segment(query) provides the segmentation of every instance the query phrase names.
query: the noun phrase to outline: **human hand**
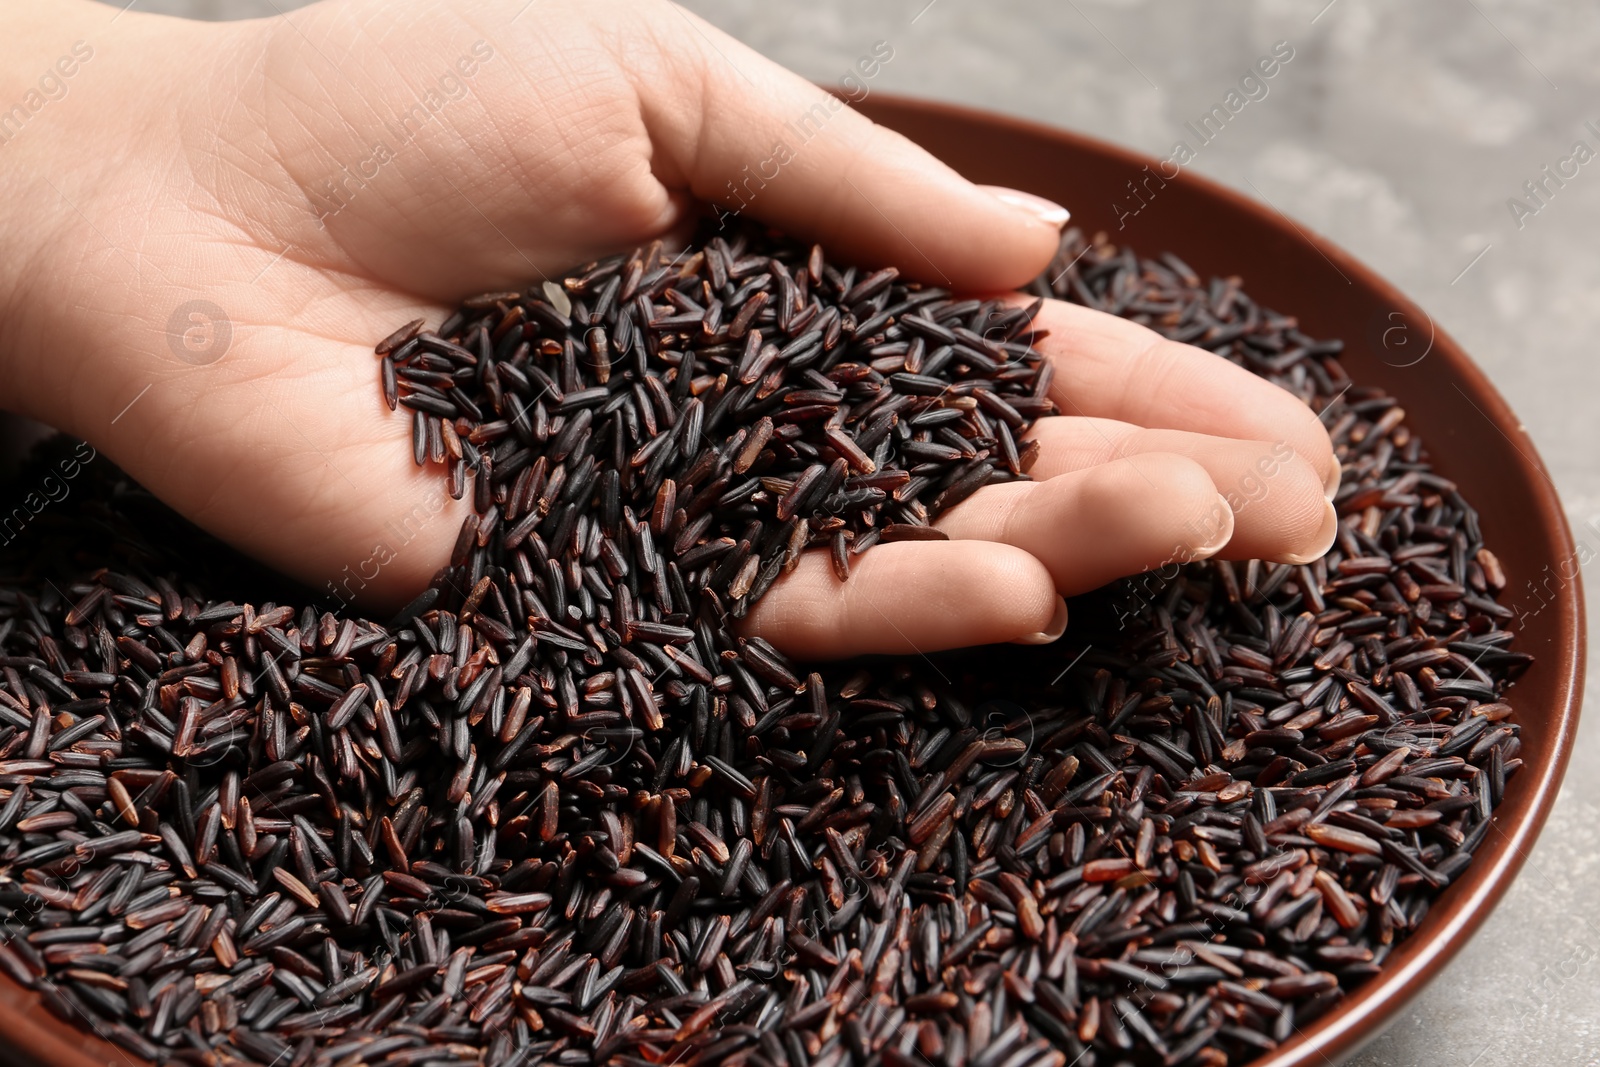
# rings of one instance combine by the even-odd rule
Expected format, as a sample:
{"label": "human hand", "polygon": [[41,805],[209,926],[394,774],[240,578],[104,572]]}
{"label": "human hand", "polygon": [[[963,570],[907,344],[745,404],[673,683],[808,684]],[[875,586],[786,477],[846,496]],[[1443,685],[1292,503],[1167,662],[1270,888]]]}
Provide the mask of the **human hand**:
{"label": "human hand", "polygon": [[1161,338],[1143,326],[1077,305],[1047,299],[1034,324],[1049,335],[1035,346],[1055,365],[1050,397],[1062,414],[1038,420],[1029,434],[1041,447],[1029,480],[985,487],[932,523],[951,540],[880,543],[852,563],[849,582],[839,583],[825,554],[810,554],[751,611],[747,626],[801,658],[831,658],[870,651],[903,653],[996,642],[1046,643],[1060,637],[1067,622],[1063,596],[1090,591],[1120,577],[1212,557],[1306,563],[1328,551],[1338,531],[1332,500],[1340,471],[1320,419],[1291,394],[1209,352]]}
{"label": "human hand", "polygon": [[[674,6],[658,2],[561,6],[510,0],[408,4],[337,0],[259,22],[206,26],[71,1],[34,10],[0,53],[0,70],[46,70],[79,38],[93,51],[57,98],[0,146],[0,166],[13,206],[0,225],[0,392],[12,408],[85,438],[192,520],[323,592],[358,593],[378,607],[410,599],[446,559],[468,504],[441,498],[439,469],[412,466],[408,421],[380,401],[371,343],[412,317],[438,322],[464,293],[517,287],[606,253],[686,231],[700,199],[735,204],[730,187],[826,95]],[[1040,421],[1037,483],[986,488],[939,522],[956,541],[886,544],[865,555],[842,587],[824,560],[807,558],[752,611],[749,628],[805,657],[936,648],[1060,632],[1060,597],[1177,558],[1211,554],[1309,559],[1332,542],[1332,513],[1321,492],[1338,474],[1321,424],[1292,397],[1215,357],[1095,312],[1050,301],[1041,315],[1063,417]],[[1047,205],[1017,206],[965,181],[904,140],[841,108],[763,186],[739,185],[748,213],[851,257],[973,292],[1003,291],[1034,277],[1055,252],[1060,216]],[[1270,497],[1236,519],[1216,497],[1268,454],[1281,461]]]}

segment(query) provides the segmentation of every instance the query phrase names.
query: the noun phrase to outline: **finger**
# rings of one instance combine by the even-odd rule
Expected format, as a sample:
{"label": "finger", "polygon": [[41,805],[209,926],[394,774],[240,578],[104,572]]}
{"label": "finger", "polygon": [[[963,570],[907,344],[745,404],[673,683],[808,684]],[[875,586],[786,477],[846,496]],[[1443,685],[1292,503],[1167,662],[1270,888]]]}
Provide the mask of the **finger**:
{"label": "finger", "polygon": [[[1146,327],[1119,317],[1063,301],[1046,300],[1035,321],[1035,328],[1050,332],[1036,347],[1053,360],[1054,374],[1051,395],[1063,414],[1110,418],[1141,425],[1253,440],[1284,441],[1311,464],[1321,477],[1329,499],[1338,486],[1339,471],[1326,430],[1316,415],[1294,395],[1213,353],[1165,339]],[[1025,303],[1027,299],[1014,296],[1013,303]]]}
{"label": "finger", "polygon": [[1040,442],[1040,455],[1030,473],[1041,480],[1078,472],[1125,457],[1149,453],[1169,453],[1183,456],[1201,465],[1234,514],[1235,522],[1232,538],[1219,554],[1230,559],[1265,559],[1305,563],[1326,551],[1337,522],[1337,512],[1325,498],[1320,474],[1285,442],[1246,441],[1174,430],[1148,429],[1113,420],[1057,417],[1040,420],[1029,434]]}
{"label": "finger", "polygon": [[[766,59],[674,4],[654,10],[667,40],[687,40],[693,62],[671,65],[669,78],[640,81],[645,120],[660,155],[652,164],[665,183],[681,182],[728,214],[749,214],[823,244],[846,260],[891,265],[923,280],[959,289],[992,290],[1020,286],[1043,270],[1057,250],[1067,211],[1037,197],[976,186],[903,136],[871,122],[834,96]],[[864,61],[873,72],[893,57],[893,47],[882,41]]]}
{"label": "finger", "polygon": [[1116,579],[1173,563],[1210,557],[1226,545],[1234,529],[1233,514],[1202,465],[1180,455],[1153,453],[1121,459],[1040,482],[1016,482],[986,487],[941,517],[935,525],[954,539],[996,541],[1020,548],[1046,565],[1059,592],[1069,596],[1096,588]]}
{"label": "finger", "polygon": [[745,633],[763,637],[790,656],[803,660],[833,659],[870,654],[904,654],[1018,640],[1039,643],[1058,637],[1065,627],[1065,608],[1044,566],[1022,550],[1003,544],[943,541],[881,543],[853,559],[849,581],[839,581],[825,552],[810,552],[754,606],[744,622]]}
{"label": "finger", "polygon": [[[928,153],[667,0],[594,0],[582,5],[543,5],[517,18],[524,0],[500,0],[469,19],[458,4],[408,4],[402,31],[383,35],[380,62],[358,62],[372,53],[371,25],[393,22],[377,0],[357,0],[360,18],[348,4],[310,5],[288,26],[240,32],[240,66],[267,63],[275,90],[255,127],[233,118],[223,144],[276,161],[261,169],[283,207],[255,222],[277,248],[288,241],[336,266],[390,279],[406,291],[448,300],[466,289],[509,288],[666,235],[709,200],[736,218],[757,218],[824,245],[843,259],[868,265],[891,264],[920,280],[965,289],[1000,291],[1023,284],[1045,268],[1058,249],[1065,209],[1021,194],[996,195],[971,183]],[[319,54],[355,57],[330,79],[324,70],[278,56],[307,46]],[[885,41],[862,55],[860,100],[895,49]],[[443,70],[457,90],[442,104],[417,100],[426,73]]]}

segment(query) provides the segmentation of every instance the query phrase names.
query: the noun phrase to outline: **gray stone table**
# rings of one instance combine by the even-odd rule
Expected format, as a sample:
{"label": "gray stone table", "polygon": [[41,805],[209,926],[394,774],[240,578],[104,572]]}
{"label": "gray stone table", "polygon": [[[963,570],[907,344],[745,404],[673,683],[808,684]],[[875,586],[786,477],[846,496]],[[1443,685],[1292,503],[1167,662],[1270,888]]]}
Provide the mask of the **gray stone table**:
{"label": "gray stone table", "polygon": [[[1295,59],[1192,163],[1198,171],[1271,202],[1351,250],[1413,297],[1482,364],[1527,424],[1554,476],[1575,527],[1600,518],[1600,424],[1593,406],[1600,394],[1600,166],[1586,167],[1539,206],[1523,190],[1581,138],[1600,146],[1585,122],[1600,124],[1600,5],[1522,0],[1421,0],[1404,4],[1362,0],[898,0],[814,0],[786,4],[731,0],[689,0],[688,7],[749,45],[820,83],[833,83],[880,39],[895,49],[871,88],[985,107],[1067,127],[1165,157],[1188,120],[1199,119],[1274,42],[1290,41]],[[1584,727],[1553,816],[1519,879],[1492,918],[1442,975],[1355,1062],[1362,1067],[1600,1064],[1600,766],[1600,723]],[[142,0],[139,8],[207,18],[274,16],[298,6],[285,0]],[[1539,211],[1512,212],[1513,196]]]}

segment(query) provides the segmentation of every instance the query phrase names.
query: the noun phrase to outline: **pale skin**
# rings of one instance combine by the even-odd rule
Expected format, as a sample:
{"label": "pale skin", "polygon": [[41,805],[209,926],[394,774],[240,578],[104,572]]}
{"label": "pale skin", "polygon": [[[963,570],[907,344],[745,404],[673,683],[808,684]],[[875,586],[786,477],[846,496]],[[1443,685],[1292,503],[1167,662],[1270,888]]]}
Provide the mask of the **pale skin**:
{"label": "pale skin", "polygon": [[[322,591],[394,537],[386,531],[440,491],[442,471],[412,466],[408,421],[382,404],[372,344],[412,317],[437,324],[463,295],[524,286],[654,238],[682,240],[704,199],[732,205],[726,184],[771,155],[787,124],[823,99],[822,91],[664,0],[566,5],[537,0],[330,0],[279,18],[226,25],[183,22],[78,0],[44,0],[8,11],[0,56],[0,109],[23,101],[24,122],[1,123],[0,403],[83,438],[199,525]],[[1067,624],[1063,597],[1174,561],[1213,556],[1307,562],[1332,544],[1339,469],[1321,422],[1295,398],[1216,357],[1109,316],[1051,300],[1038,315],[1060,415],[1039,421],[1034,482],[989,487],[937,520],[951,541],[884,544],[857,558],[849,582],[839,583],[824,556],[807,555],[744,623],[788,653],[809,659],[1058,638]],[[904,139],[843,108],[745,206],[747,213],[850,259],[975,294],[1003,294],[1038,274],[1053,256],[1064,211],[1046,202],[972,185]],[[468,504],[448,501],[362,587],[363,606],[377,613],[414,597],[446,560]],[[223,309],[232,338],[219,359],[178,359],[168,329],[173,310],[199,299]],[[26,96],[81,40],[91,51],[36,110]],[[455,95],[397,137],[400,115],[442,84]],[[1242,507],[1237,489],[1264,479],[1265,491]]]}

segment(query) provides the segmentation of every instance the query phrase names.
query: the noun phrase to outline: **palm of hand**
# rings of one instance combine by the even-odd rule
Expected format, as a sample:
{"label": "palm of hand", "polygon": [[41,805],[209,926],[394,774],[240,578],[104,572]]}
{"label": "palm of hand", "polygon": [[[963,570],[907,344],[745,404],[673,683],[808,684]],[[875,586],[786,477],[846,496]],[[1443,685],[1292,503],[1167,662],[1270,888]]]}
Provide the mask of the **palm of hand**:
{"label": "palm of hand", "polygon": [[[668,5],[455,3],[403,7],[351,0],[260,23],[211,28],[138,21],[102,49],[102,79],[66,102],[55,132],[96,129],[123,147],[116,164],[49,180],[39,199],[54,222],[20,304],[76,307],[75,316],[17,315],[9,348],[40,353],[47,343],[67,356],[18,360],[8,374],[21,408],[93,442],[179,510],[220,536],[342,599],[355,591],[379,603],[408,599],[445,559],[467,505],[441,497],[439,471],[411,465],[408,423],[379,400],[371,343],[412,317],[437,322],[462,293],[521,287],[575,264],[686,228],[696,199],[715,199],[820,93]],[[1127,421],[1055,419],[1040,428],[1048,480],[1021,492],[985,492],[951,513],[945,527],[964,541],[882,546],[841,594],[819,560],[779,586],[750,622],[802,654],[849,651],[934,581],[958,610],[943,629],[894,629],[907,645],[936,647],[1050,628],[1056,595],[1160,562],[1179,526],[1215,511],[1216,488],[1261,447],[1213,437],[1237,388],[1268,390],[1122,329],[1056,305],[1044,316],[1087,329],[1053,354],[1073,356],[1081,380],[1062,374],[1066,410]],[[750,206],[762,218],[868,260],[892,262],[953,287],[996,291],[1029,279],[1054,250],[1054,229],[965,183],[902,140],[845,111]],[[1276,512],[1236,547],[1261,554],[1295,552],[1323,536],[1319,482],[1329,478],[1326,438],[1284,394],[1240,422],[1246,436],[1292,442],[1299,453]],[[1133,355],[1172,380],[1143,411],[1110,388]],[[1062,559],[1061,537],[1078,526],[1116,544],[1096,558]],[[170,96],[120,106],[139,83],[176,85]],[[151,58],[176,38],[197,66]],[[1142,524],[1132,544],[1106,509]],[[1166,511],[1166,525],[1137,518],[1142,503]],[[1181,394],[1197,411],[1152,411]]]}

